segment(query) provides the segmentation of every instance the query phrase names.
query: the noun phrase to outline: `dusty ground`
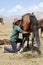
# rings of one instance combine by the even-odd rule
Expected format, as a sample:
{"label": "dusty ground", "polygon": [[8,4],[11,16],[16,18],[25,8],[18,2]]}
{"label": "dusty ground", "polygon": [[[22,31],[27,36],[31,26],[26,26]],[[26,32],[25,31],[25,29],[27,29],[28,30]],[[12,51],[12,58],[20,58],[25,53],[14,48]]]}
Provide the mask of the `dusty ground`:
{"label": "dusty ground", "polygon": [[0,46],[0,65],[43,65],[43,39],[41,39],[41,49],[40,47],[41,51],[41,55],[39,57],[39,53],[38,55],[37,52],[32,53],[31,51],[23,52],[19,54],[11,53],[4,53],[3,50],[3,46]]}
{"label": "dusty ground", "polygon": [[[41,42],[40,51],[41,49],[41,55],[37,54],[37,52],[32,53],[31,51],[23,52],[19,54],[11,53],[4,53],[3,50],[3,45],[0,45],[0,65],[43,65],[43,38],[40,38]],[[11,27],[5,26],[7,27],[3,26],[1,27],[0,28],[0,39],[8,38],[9,40],[10,35],[9,35],[11,31],[10,28]],[[4,29],[3,30],[3,28],[4,28]]]}

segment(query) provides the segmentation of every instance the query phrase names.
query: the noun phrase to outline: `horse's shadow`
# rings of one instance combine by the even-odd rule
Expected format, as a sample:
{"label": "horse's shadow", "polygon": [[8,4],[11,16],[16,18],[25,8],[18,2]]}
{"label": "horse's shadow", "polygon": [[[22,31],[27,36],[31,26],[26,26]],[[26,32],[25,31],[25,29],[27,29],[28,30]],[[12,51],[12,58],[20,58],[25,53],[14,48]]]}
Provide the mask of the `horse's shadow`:
{"label": "horse's shadow", "polygon": [[32,49],[31,43],[28,49],[27,45],[23,50],[23,52],[32,51],[33,54],[35,51],[40,55],[41,55],[41,51],[36,47],[34,45]]}

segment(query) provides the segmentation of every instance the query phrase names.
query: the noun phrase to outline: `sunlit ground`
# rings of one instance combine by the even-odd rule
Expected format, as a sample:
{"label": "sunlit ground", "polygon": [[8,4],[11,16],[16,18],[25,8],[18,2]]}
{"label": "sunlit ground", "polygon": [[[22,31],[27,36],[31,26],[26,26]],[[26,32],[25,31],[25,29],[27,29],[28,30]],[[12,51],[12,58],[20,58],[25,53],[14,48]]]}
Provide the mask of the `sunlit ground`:
{"label": "sunlit ground", "polygon": [[[4,53],[3,49],[4,45],[0,45],[0,65],[43,65],[43,38],[40,37],[41,42],[40,51],[41,49],[41,53],[40,57],[37,53],[37,52],[32,53],[31,51],[23,52],[19,54],[18,52],[18,54],[12,53]],[[2,25],[4,26],[0,25],[0,39],[9,39],[11,34],[12,29],[12,25],[8,24],[10,25]],[[6,47],[11,47],[9,45]],[[30,40],[30,42],[31,42],[31,41]]]}

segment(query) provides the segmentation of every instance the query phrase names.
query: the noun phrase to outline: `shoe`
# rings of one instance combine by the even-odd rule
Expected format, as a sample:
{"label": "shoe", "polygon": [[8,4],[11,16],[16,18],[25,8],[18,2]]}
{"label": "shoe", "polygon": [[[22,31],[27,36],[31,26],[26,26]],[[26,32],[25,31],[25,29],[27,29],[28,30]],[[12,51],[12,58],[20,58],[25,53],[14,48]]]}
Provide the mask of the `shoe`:
{"label": "shoe", "polygon": [[20,49],[22,50],[18,51],[21,53],[23,50],[23,48]]}

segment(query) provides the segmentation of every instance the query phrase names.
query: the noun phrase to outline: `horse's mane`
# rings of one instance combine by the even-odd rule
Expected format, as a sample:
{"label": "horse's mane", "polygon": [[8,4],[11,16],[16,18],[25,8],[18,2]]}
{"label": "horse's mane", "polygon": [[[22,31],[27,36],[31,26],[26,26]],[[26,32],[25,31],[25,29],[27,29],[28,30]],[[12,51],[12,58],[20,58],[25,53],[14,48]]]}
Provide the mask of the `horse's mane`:
{"label": "horse's mane", "polygon": [[27,15],[31,16],[35,16],[34,15],[33,13],[27,13],[23,15],[22,18]]}

